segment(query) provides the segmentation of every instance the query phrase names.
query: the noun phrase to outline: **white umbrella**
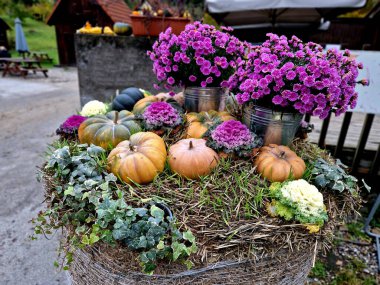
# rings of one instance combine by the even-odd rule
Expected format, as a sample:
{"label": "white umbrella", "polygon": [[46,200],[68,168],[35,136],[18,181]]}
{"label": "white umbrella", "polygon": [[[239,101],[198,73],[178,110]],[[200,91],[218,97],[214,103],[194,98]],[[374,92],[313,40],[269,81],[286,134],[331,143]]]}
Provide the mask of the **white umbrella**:
{"label": "white umbrella", "polygon": [[235,29],[242,28],[261,28],[279,26],[300,26],[312,23],[318,23],[325,18],[337,15],[343,10],[363,7],[368,0],[320,0],[316,1],[306,0],[205,0],[205,5],[210,13],[218,20],[223,21],[224,24],[234,27]]}
{"label": "white umbrella", "polygon": [[232,12],[252,10],[275,9],[284,8],[343,8],[354,7],[359,8],[365,5],[367,0],[320,0],[316,1],[304,0],[206,0],[205,2],[206,6],[211,13],[219,13]]}

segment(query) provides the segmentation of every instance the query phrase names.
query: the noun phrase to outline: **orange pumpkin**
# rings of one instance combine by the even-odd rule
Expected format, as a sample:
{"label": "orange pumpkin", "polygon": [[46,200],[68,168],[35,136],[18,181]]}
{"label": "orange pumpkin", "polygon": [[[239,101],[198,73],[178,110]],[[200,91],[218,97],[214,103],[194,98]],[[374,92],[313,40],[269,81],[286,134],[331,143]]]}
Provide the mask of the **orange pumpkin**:
{"label": "orange pumpkin", "polygon": [[304,161],[294,152],[286,146],[270,144],[261,148],[257,157],[254,163],[256,167],[257,172],[261,174],[264,177],[272,182],[283,182],[289,178],[300,179],[302,176],[306,168]]}
{"label": "orange pumpkin", "polygon": [[167,155],[165,143],[161,137],[151,132],[140,132],[131,136],[129,140],[121,141],[110,153],[108,157],[108,170],[130,185],[133,182],[140,184],[145,184],[151,182],[157,174],[163,171]]}
{"label": "orange pumpkin", "polygon": [[169,165],[172,170],[180,175],[189,179],[199,179],[199,177],[209,174],[212,170],[218,163],[218,155],[215,151],[210,148],[206,146],[206,141],[202,139],[184,139],[179,141],[175,144],[170,147],[168,159]]}
{"label": "orange pumpkin", "polygon": [[211,111],[198,113],[192,112],[186,115],[188,126],[186,133],[186,138],[201,138],[208,129],[218,123],[230,120],[237,120],[231,115],[226,111],[219,112],[212,110]]}
{"label": "orange pumpkin", "polygon": [[159,93],[155,95],[156,97],[161,98],[171,98],[175,100],[180,106],[183,106],[184,104],[184,97],[183,92],[180,92],[178,93],[173,96],[169,95],[169,93]]}
{"label": "orange pumpkin", "polygon": [[179,112],[183,112],[182,108],[177,101],[170,96],[168,97],[164,95],[161,94],[157,96],[152,96],[146,97],[136,102],[132,111],[135,115],[140,115],[144,113],[145,109],[155,102],[165,102],[169,104]]}

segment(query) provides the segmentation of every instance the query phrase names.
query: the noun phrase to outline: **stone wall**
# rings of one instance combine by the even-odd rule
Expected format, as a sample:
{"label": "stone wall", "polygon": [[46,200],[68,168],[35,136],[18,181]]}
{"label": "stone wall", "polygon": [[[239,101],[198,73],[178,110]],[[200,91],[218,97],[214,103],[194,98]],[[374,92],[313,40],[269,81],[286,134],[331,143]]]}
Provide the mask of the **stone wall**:
{"label": "stone wall", "polygon": [[151,49],[154,40],[143,37],[137,38],[131,37],[96,35],[84,35],[77,34],[75,37],[75,43],[78,73],[80,94],[80,101],[82,106],[87,102],[94,99],[106,102],[110,102],[115,95],[116,89],[123,89],[127,87],[134,86],[154,92],[153,83],[157,81],[152,69],[152,62],[146,54],[147,50]]}

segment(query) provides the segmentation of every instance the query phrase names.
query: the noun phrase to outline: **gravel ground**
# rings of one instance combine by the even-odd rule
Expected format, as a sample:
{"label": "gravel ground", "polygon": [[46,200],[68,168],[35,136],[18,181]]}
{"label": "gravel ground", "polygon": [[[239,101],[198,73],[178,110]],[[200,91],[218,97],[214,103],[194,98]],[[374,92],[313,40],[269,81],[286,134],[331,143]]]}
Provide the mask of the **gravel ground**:
{"label": "gravel ground", "polygon": [[55,128],[69,115],[75,112],[79,107],[79,95],[76,69],[55,69],[49,70],[49,78],[46,79],[40,76],[29,76],[25,79],[14,77],[0,78],[0,221],[0,284],[15,285],[44,285],[69,284],[65,273],[59,272],[54,268],[53,263],[56,259],[59,234],[55,235],[51,240],[40,239],[32,242],[28,237],[32,232],[32,226],[29,222],[43,206],[43,189],[41,184],[36,181],[36,167],[42,163],[46,145],[54,140]]}

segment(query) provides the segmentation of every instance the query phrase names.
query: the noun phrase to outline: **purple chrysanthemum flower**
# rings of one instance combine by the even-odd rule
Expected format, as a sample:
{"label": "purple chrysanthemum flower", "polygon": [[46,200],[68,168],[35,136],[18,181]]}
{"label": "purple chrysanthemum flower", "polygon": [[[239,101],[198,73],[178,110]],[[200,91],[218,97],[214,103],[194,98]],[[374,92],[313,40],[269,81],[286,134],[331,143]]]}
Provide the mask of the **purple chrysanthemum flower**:
{"label": "purple chrysanthemum flower", "polygon": [[250,46],[246,60],[239,61],[235,72],[228,80],[229,87],[235,95],[239,104],[243,104],[255,100],[255,104],[262,105],[270,108],[274,108],[280,111],[293,112],[299,112],[303,114],[317,115],[323,119],[330,113],[335,111],[337,116],[355,106],[357,102],[357,95],[355,91],[355,84],[368,85],[368,80],[357,80],[358,70],[364,67],[349,56],[349,51],[328,50],[326,53],[321,46],[312,42],[304,43],[294,36],[289,39],[284,36],[275,35],[270,33],[267,40],[261,46]]}
{"label": "purple chrysanthemum flower", "polygon": [[[178,35],[173,34],[171,28],[160,34],[158,40],[152,45],[152,51],[148,51],[149,58],[153,61],[153,70],[156,75],[158,80],[164,85],[197,86],[206,86],[221,87],[222,82],[226,82],[235,71],[239,62],[241,62],[245,54],[245,50],[248,44],[243,43],[233,36],[228,33],[231,29],[218,30],[212,25],[203,24],[199,22],[195,22],[186,26],[185,30]],[[212,80],[208,79],[210,76]]]}
{"label": "purple chrysanthemum flower", "polygon": [[182,118],[178,111],[167,102],[155,102],[147,107],[142,116],[149,130],[150,129],[162,127],[168,127],[173,128],[177,126],[182,123]]}

